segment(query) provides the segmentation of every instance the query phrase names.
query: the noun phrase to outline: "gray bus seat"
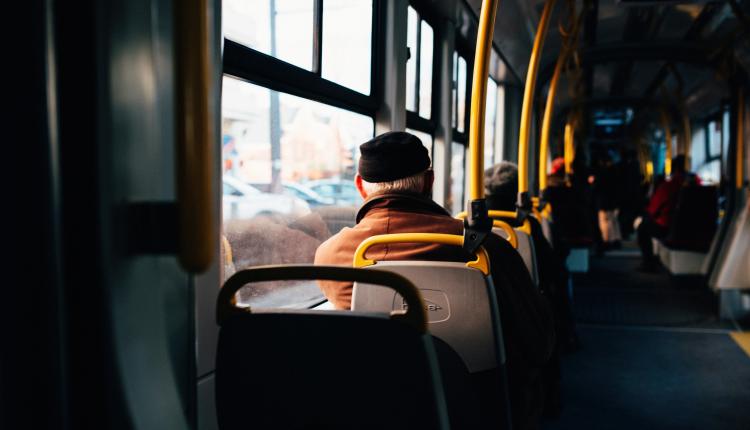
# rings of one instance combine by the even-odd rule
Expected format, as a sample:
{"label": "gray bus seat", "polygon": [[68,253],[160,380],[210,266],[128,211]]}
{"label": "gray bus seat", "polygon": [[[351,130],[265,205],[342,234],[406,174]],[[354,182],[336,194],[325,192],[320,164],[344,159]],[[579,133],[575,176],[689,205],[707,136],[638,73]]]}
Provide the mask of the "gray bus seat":
{"label": "gray bus seat", "polygon": [[[480,270],[468,267],[463,263],[420,261],[382,261],[371,267],[397,273],[412,281],[421,292],[425,302],[428,330],[436,338],[435,342],[443,342],[445,347],[460,358],[471,377],[471,389],[479,408],[482,425],[491,428],[511,428],[511,419],[504,346],[499,308],[491,276],[485,277]],[[371,284],[355,283],[352,298],[352,309],[358,311],[373,311],[388,312],[403,309],[404,303],[399,294]],[[449,404],[461,403],[455,394],[447,392]],[[444,379],[452,378],[449,371],[442,369]],[[468,397],[462,402],[473,402]],[[441,366],[444,360],[440,350]]]}
{"label": "gray bus seat", "polygon": [[[423,303],[419,294],[403,277],[383,271],[324,266],[271,266],[240,271],[231,277],[221,290],[217,306],[217,318],[220,328],[216,364],[216,400],[219,428],[223,430],[246,429],[373,429],[449,428],[448,413],[433,338],[427,334]],[[399,288],[410,305],[405,312],[391,312],[391,316],[341,311],[280,310],[252,311],[234,307],[234,293],[247,283],[275,280],[298,280],[325,279],[341,281],[366,281]]]}
{"label": "gray bus seat", "polygon": [[[464,263],[421,261],[383,261],[372,267],[397,273],[412,281],[421,292],[425,302],[429,332],[455,349],[471,373],[479,372],[498,367],[504,363],[504,353],[500,328],[499,312],[492,310],[493,306],[497,307],[491,279],[487,278],[478,270],[466,267]],[[387,311],[403,309],[403,300],[399,294],[387,288],[368,284],[355,283],[352,301],[352,311]]]}
{"label": "gray bus seat", "polygon": [[[513,228],[516,232],[518,242],[518,246],[516,249],[522,258],[528,270],[532,280],[535,286],[539,287],[539,278],[536,259],[536,255],[533,241],[530,235],[518,228]],[[507,232],[499,228],[493,228],[492,232],[507,240],[508,236]]]}

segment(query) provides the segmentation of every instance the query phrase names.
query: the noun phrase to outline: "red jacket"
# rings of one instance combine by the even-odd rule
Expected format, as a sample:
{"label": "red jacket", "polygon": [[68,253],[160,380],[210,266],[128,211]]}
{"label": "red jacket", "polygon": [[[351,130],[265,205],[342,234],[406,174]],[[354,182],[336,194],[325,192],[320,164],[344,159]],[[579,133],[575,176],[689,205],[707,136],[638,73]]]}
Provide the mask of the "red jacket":
{"label": "red jacket", "polygon": [[674,210],[677,204],[679,192],[685,180],[685,175],[681,173],[676,173],[657,187],[648,204],[646,210],[655,223],[663,227],[669,227],[671,223]]}

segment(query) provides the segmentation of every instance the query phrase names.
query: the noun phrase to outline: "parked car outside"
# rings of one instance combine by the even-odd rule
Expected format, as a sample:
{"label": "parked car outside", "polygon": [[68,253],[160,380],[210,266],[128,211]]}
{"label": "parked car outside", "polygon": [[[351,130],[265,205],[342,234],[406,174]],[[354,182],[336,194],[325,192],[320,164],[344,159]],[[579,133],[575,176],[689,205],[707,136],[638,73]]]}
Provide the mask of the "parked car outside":
{"label": "parked car outside", "polygon": [[223,219],[247,219],[259,216],[287,215],[298,217],[310,213],[310,206],[304,200],[288,195],[267,193],[234,177],[225,175],[222,179],[223,191]]}
{"label": "parked car outside", "polygon": [[296,183],[284,183],[282,185],[284,189],[284,193],[286,194],[306,201],[311,208],[333,205],[335,203],[334,199],[322,196],[315,191],[304,185]]}
{"label": "parked car outside", "polygon": [[363,201],[353,181],[334,179],[324,179],[307,182],[303,184],[325,198],[333,200],[334,204],[341,206],[357,206],[361,205]]}

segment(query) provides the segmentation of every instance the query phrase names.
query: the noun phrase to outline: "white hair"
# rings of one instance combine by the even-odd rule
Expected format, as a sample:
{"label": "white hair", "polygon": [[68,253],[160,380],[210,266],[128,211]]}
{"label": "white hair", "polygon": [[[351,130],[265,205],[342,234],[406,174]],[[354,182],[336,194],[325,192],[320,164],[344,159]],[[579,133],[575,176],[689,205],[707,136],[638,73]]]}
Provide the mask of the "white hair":
{"label": "white hair", "polygon": [[411,176],[399,179],[393,181],[372,183],[362,180],[362,187],[368,195],[379,192],[404,192],[422,194],[425,189],[425,171]]}

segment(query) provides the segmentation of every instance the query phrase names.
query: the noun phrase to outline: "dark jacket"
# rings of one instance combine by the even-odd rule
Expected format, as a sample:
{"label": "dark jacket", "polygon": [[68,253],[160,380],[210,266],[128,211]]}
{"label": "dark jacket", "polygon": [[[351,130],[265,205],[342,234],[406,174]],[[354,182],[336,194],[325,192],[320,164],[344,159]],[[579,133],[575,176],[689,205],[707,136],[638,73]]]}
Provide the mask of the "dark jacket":
{"label": "dark jacket", "polygon": [[[541,402],[538,391],[538,370],[548,361],[554,345],[554,327],[552,313],[548,302],[535,288],[521,258],[507,241],[492,234],[483,244],[489,255],[492,275],[497,291],[508,358],[508,369],[514,413],[519,415],[514,420],[519,428],[530,428],[529,424],[537,414]],[[322,244],[316,252],[315,263],[351,266],[354,253],[358,245],[367,237],[384,234],[413,232],[463,234],[463,221],[452,218],[448,212],[428,198],[409,194],[375,194],[365,202],[357,216],[357,225],[352,228],[345,228]],[[459,247],[431,244],[394,244],[373,247],[367,254],[368,258],[376,260],[409,260],[418,259],[440,261],[469,261],[470,257]],[[319,285],[326,296],[339,309],[348,309],[351,303],[352,283],[321,281]]]}

